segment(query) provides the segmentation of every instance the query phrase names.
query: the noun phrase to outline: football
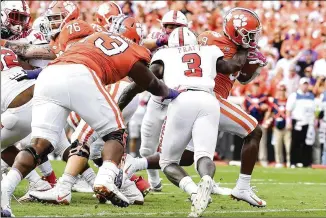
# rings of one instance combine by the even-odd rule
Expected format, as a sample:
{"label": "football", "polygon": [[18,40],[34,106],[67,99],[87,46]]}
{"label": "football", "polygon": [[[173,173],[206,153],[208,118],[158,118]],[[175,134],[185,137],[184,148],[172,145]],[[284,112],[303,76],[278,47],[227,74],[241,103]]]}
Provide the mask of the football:
{"label": "football", "polygon": [[239,76],[237,79],[241,82],[245,82],[251,79],[253,75],[257,70],[259,68],[259,64],[249,64],[249,60],[247,60],[247,61],[243,67]]}

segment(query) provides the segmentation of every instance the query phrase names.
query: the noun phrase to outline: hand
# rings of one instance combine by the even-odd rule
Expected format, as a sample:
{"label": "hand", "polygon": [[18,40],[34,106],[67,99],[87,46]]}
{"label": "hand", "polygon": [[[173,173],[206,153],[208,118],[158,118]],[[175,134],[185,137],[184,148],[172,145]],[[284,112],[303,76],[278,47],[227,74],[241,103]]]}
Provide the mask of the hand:
{"label": "hand", "polygon": [[267,61],[265,56],[257,49],[249,49],[248,53],[247,60],[249,60],[249,64],[259,64],[260,67],[262,67],[266,66],[268,62]]}
{"label": "hand", "polygon": [[156,41],[156,45],[159,47],[164,46],[162,45],[166,45],[168,44],[168,40],[169,36],[168,34],[164,34],[160,35]]}
{"label": "hand", "polygon": [[183,91],[174,89],[169,89],[169,93],[168,96],[164,97],[163,96],[161,102],[162,102],[167,99],[169,99],[173,100],[178,97],[178,95],[182,92],[184,91],[182,90]]}
{"label": "hand", "polygon": [[18,81],[18,82],[23,80],[28,79],[28,75],[26,71],[25,70],[21,70],[21,71],[16,72],[12,74],[11,74],[9,78],[12,80],[14,80]]}
{"label": "hand", "polygon": [[261,110],[264,111],[268,110],[269,106],[266,104],[262,104],[260,107]]}

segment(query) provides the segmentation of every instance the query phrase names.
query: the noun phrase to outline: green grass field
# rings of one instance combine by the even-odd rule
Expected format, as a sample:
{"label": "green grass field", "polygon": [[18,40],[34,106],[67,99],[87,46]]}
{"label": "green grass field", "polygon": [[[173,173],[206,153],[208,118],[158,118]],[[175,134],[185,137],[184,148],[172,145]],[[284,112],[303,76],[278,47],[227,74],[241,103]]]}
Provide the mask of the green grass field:
{"label": "green grass field", "polygon": [[[326,170],[308,169],[282,169],[266,168],[256,167],[251,184],[256,186],[259,191],[257,195],[267,201],[267,208],[256,208],[250,207],[247,203],[234,201],[228,196],[213,196],[213,203],[211,203],[204,214],[204,216],[227,217],[265,217],[278,216],[287,217],[326,217]],[[117,208],[110,205],[99,205],[91,194],[73,193],[72,201],[70,206],[42,204],[37,202],[20,204],[13,199],[12,204],[13,213],[17,216],[43,216],[79,216],[122,216],[126,217],[141,216],[149,216],[153,217],[162,216],[187,216],[190,211],[190,203],[187,199],[187,195],[178,188],[174,186],[162,175],[163,181],[163,191],[160,193],[151,193],[146,196],[144,205],[140,206],[136,206],[132,205],[127,208]],[[223,187],[234,187],[239,171],[239,167],[223,166],[217,166],[215,181],[220,181]],[[65,165],[65,163],[57,161],[52,162],[57,176],[61,175]],[[27,188],[27,182],[23,181],[14,193],[17,198],[23,195]],[[186,169],[197,183],[200,179],[192,166]],[[140,173],[145,176],[146,172]]]}

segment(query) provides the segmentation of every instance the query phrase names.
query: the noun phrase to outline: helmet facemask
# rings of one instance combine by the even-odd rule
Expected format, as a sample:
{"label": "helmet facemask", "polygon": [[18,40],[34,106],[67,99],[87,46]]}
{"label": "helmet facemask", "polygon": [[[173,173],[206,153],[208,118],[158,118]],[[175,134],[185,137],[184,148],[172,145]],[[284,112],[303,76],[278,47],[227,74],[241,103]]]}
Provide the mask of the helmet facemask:
{"label": "helmet facemask", "polygon": [[7,16],[8,27],[13,34],[20,34],[23,30],[25,28],[28,26],[30,19],[30,14],[26,12],[22,12],[17,10],[8,10],[7,8],[6,12]]}
{"label": "helmet facemask", "polygon": [[46,15],[46,19],[48,20],[49,24],[49,31],[50,29],[49,35],[53,36],[61,31],[62,26],[62,22],[63,24],[64,22],[65,17],[66,19],[67,13],[59,12],[61,13],[56,13],[48,15]]}
{"label": "helmet facemask", "polygon": [[259,29],[249,31],[243,28],[239,30],[237,30],[237,32],[242,38],[242,43],[241,45],[245,48],[256,48],[258,43],[259,38],[260,36],[261,28],[257,28]]}

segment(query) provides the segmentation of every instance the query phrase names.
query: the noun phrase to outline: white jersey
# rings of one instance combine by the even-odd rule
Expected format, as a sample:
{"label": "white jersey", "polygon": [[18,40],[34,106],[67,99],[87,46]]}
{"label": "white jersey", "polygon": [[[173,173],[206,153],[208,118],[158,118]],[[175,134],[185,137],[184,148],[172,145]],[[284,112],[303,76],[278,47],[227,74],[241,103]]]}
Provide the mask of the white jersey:
{"label": "white jersey", "polygon": [[13,100],[16,96],[17,96],[22,92],[33,85],[34,85],[35,81],[36,80],[23,80],[19,82],[10,79],[10,76],[18,71],[20,71],[24,69],[16,65],[16,67],[1,71],[1,114],[6,111],[9,105]]}
{"label": "white jersey", "polygon": [[179,47],[171,48],[166,48],[158,50],[153,57],[151,63],[158,61],[162,61],[164,65],[164,73],[163,80],[169,88],[187,89],[204,90],[202,91],[212,92],[215,85],[216,69],[216,62],[218,58],[223,58],[224,54],[218,47],[214,45],[209,46],[192,45],[188,46]]}

